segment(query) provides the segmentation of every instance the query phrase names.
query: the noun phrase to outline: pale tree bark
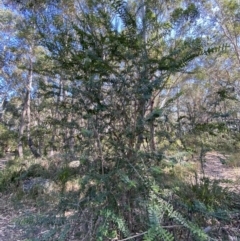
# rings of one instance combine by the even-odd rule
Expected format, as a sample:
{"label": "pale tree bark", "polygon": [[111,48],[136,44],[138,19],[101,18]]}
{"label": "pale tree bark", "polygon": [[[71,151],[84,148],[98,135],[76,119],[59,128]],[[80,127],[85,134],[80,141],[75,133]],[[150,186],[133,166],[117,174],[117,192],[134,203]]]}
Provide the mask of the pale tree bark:
{"label": "pale tree bark", "polygon": [[28,97],[28,93],[26,93],[26,95],[24,99],[24,104],[21,116],[19,129],[18,138],[18,151],[19,157],[23,157],[23,136],[26,122],[25,124],[25,121],[26,114],[27,106],[26,108],[27,104],[27,100],[26,100]]}
{"label": "pale tree bark", "polygon": [[[59,106],[62,100],[63,102],[65,98],[64,92],[64,88],[63,81],[61,78],[59,81],[59,90],[57,98],[56,107],[55,109],[55,113],[53,113],[53,117],[57,119],[59,119]],[[56,144],[55,146],[56,139],[55,139],[58,134],[57,126],[55,125],[52,126],[53,132],[52,130],[51,145],[50,156],[54,155],[54,153],[56,150]]]}
{"label": "pale tree bark", "polygon": [[[72,126],[69,131],[69,148],[71,153],[74,153],[75,140],[74,138],[75,132],[75,128]],[[71,113],[70,121],[71,123],[74,119],[74,111],[72,108]],[[72,96],[71,105],[72,106],[74,106],[74,96]]]}
{"label": "pale tree bark", "polygon": [[30,138],[30,133],[31,115],[31,111],[30,107],[31,101],[31,90],[32,84],[33,72],[32,57],[30,57],[29,60],[29,69],[27,78],[26,91],[25,97],[23,103],[23,108],[20,121],[19,132],[18,137],[19,135],[18,142],[18,151],[19,157],[23,157],[23,139],[25,127],[27,131],[27,135],[28,141]]}
{"label": "pale tree bark", "polygon": [[31,117],[31,107],[30,109],[31,101],[31,90],[32,86],[33,72],[32,60],[30,57],[29,62],[30,60],[30,66],[28,78],[27,89],[27,106],[26,104],[27,110],[26,109],[27,118],[27,137],[29,141],[30,138],[30,133]]}

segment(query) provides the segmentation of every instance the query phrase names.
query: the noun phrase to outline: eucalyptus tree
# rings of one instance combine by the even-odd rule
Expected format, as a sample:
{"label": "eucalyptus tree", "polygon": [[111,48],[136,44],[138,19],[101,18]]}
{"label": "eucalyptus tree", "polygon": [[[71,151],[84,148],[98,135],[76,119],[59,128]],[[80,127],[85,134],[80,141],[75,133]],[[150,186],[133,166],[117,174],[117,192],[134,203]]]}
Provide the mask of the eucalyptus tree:
{"label": "eucalyptus tree", "polygon": [[[229,1],[215,0],[217,1],[205,2],[206,1],[199,2],[199,6],[202,18],[202,21],[198,24],[196,29],[204,41],[213,46],[216,42],[220,44],[224,44],[228,46],[223,52],[219,52],[212,55],[199,58],[192,62],[191,68],[192,74],[185,77],[185,84],[181,86],[184,90],[188,89],[186,97],[183,95],[180,100],[180,122],[186,127],[182,128],[195,133],[194,128],[200,125],[204,132],[209,132],[215,135],[220,129],[219,137],[224,136],[221,132],[227,130],[229,123],[235,121],[235,125],[238,126],[239,108],[238,109],[239,93],[239,83],[238,79],[239,65],[239,26],[237,19],[239,8],[239,1]],[[222,138],[218,138],[219,141],[225,141]],[[215,134],[212,132],[215,128]]]}
{"label": "eucalyptus tree", "polygon": [[[11,55],[11,50],[17,47],[16,39],[15,38],[16,28],[16,24],[19,20],[15,14],[12,11],[1,6],[1,12],[0,10],[1,18],[0,22],[1,46],[1,53],[0,57],[1,69],[0,73],[1,83],[1,100],[2,104],[3,102],[6,98],[11,96],[9,94],[14,87],[17,86],[17,82],[15,80],[17,76],[17,72],[15,77],[11,70],[12,69],[14,69],[14,62],[16,58],[16,56]],[[9,80],[12,78],[12,81]]]}
{"label": "eucalyptus tree", "polygon": [[[20,98],[22,102],[21,106],[17,105],[13,114],[15,118],[15,126],[11,128],[15,131],[18,131],[18,152],[21,158],[23,155],[23,142],[27,143],[30,139],[30,130],[32,125],[31,116],[32,116],[31,109],[31,96],[33,96],[33,89],[36,89],[36,83],[33,82],[33,78],[37,78],[37,74],[34,70],[36,61],[40,58],[43,51],[38,44],[38,38],[36,33],[34,30],[34,24],[27,18],[27,14],[22,14],[8,7],[3,7],[1,12],[2,16],[1,35],[4,36],[1,41],[3,46],[2,57],[1,81],[3,85],[3,89],[5,93],[4,96],[10,104],[8,109],[11,113],[11,106],[14,101],[11,102],[11,98]],[[38,155],[33,145],[28,145],[33,153],[33,154]]]}
{"label": "eucalyptus tree", "polygon": [[[23,60],[22,56],[22,52],[25,51],[21,47],[20,41],[17,35],[18,33],[17,26],[20,21],[20,17],[15,13],[9,9],[3,8],[2,13],[1,11],[2,17],[2,21],[1,30],[2,40],[1,40],[3,48],[2,51],[2,64],[1,77],[2,89],[5,93],[4,95],[3,102],[5,100],[9,101],[13,96],[18,96],[19,92],[23,91],[24,87],[23,88],[24,82],[24,72],[19,68],[18,68]],[[22,143],[19,138],[19,151],[22,155]],[[19,131],[19,137],[22,136],[22,128],[23,124],[20,124]],[[27,104],[25,104],[25,111],[22,113],[25,113]],[[4,121],[5,117],[4,115],[2,119]],[[16,113],[15,117],[19,117]],[[16,130],[17,128],[15,125],[14,129]],[[5,109],[7,106],[5,104]]]}
{"label": "eucalyptus tree", "polygon": [[214,28],[219,32],[216,34],[216,38],[221,39],[220,41],[225,41],[229,46],[229,50],[227,54],[223,56],[221,65],[219,70],[215,74],[216,77],[221,84],[218,92],[223,101],[222,102],[222,114],[228,114],[230,118],[239,117],[239,111],[237,103],[239,99],[239,79],[238,79],[240,63],[240,32],[239,23],[240,5],[239,1],[230,1],[216,0],[211,4],[215,7],[215,11],[210,12],[210,15],[215,22]]}

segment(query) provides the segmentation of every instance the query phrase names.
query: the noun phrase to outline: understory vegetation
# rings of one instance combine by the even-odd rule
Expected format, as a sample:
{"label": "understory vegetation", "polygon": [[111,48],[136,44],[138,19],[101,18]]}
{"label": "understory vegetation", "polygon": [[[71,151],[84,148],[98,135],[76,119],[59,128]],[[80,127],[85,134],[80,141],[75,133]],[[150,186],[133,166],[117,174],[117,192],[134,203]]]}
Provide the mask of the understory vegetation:
{"label": "understory vegetation", "polygon": [[92,164],[78,156],[77,161],[69,161],[68,156],[58,154],[48,159],[33,160],[28,158],[24,160],[16,159],[9,161],[8,166],[1,172],[0,187],[3,193],[13,193],[12,202],[16,209],[22,209],[24,214],[18,217],[15,221],[18,226],[24,228],[23,240],[126,240],[151,240],[228,240],[232,237],[239,237],[238,225],[240,204],[239,194],[229,187],[239,186],[239,181],[234,183],[229,180],[212,180],[207,177],[201,177],[199,165],[200,160],[185,162],[181,164],[172,164],[171,160],[163,158],[158,165],[141,168],[135,166],[130,174],[120,169],[112,170],[103,174],[96,171]]}
{"label": "understory vegetation", "polygon": [[[209,3],[202,1],[198,3],[182,0],[174,1],[68,0],[56,0],[22,1],[6,0],[1,3],[0,20],[1,33],[0,76],[0,151],[2,164],[0,171],[0,190],[3,195],[11,195],[12,205],[24,212],[13,221],[24,230],[21,239],[27,241],[127,241],[169,241],[240,240],[240,209],[239,187],[240,146],[239,71],[240,65],[239,40],[240,28],[234,22],[239,22],[240,8],[238,1],[216,0]],[[218,178],[213,175],[219,168],[236,170],[236,175]],[[205,173],[206,166],[213,162],[206,157],[211,154],[215,156],[211,173]]]}

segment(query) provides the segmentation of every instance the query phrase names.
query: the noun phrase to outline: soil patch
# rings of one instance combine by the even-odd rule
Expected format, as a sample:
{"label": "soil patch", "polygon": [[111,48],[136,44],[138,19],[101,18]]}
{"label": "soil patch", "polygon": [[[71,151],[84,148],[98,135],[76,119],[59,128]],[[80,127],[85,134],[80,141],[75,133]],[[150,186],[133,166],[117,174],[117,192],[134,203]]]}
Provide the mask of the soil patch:
{"label": "soil patch", "polygon": [[23,237],[23,230],[18,227],[15,223],[15,220],[21,215],[21,211],[16,211],[12,205],[11,196],[8,195],[8,196],[0,194],[0,240],[3,241],[19,241],[24,240]]}
{"label": "soil patch", "polygon": [[229,187],[233,190],[240,193],[240,167],[234,167],[236,168],[229,167],[225,164],[226,162],[227,156],[224,155],[216,152],[208,152],[205,157],[205,161],[203,164],[203,176],[207,177],[213,180],[213,179],[222,181],[226,181],[226,183],[224,183],[224,186],[228,186]]}

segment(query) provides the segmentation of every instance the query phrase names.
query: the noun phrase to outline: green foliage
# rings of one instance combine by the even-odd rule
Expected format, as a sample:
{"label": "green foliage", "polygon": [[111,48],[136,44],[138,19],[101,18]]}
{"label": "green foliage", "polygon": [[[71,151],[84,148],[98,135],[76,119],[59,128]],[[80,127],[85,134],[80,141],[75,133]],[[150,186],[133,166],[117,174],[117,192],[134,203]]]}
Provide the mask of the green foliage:
{"label": "green foliage", "polygon": [[162,198],[159,197],[154,194],[153,193],[150,197],[150,201],[148,211],[149,215],[150,227],[151,227],[144,238],[149,241],[156,240],[157,235],[158,236],[164,240],[174,240],[174,238],[172,234],[160,226],[163,220],[163,216],[165,219],[169,218],[173,220],[187,228],[191,231],[193,235],[197,237],[201,240],[208,240],[208,237],[201,229],[191,222],[187,221],[177,210],[174,210],[174,207],[169,203]]}
{"label": "green foliage", "polygon": [[166,229],[161,228],[161,226],[157,226],[159,227],[153,227],[148,230],[147,234],[144,235],[144,241],[163,240],[165,241],[173,241],[174,239],[173,235],[165,230]]}
{"label": "green foliage", "polygon": [[149,122],[155,121],[154,120],[162,115],[162,110],[157,108],[153,109],[153,111],[146,117],[146,121]]}
{"label": "green foliage", "polygon": [[238,12],[239,10],[239,4],[240,6],[239,2],[235,1],[236,0],[232,1],[227,0],[223,1],[223,9],[224,7],[226,11],[227,9],[232,15],[232,12]]}
{"label": "green foliage", "polygon": [[225,132],[226,130],[226,124],[224,123],[215,122],[217,123],[212,122],[214,123],[210,123],[196,124],[195,129],[196,132],[206,132],[212,135],[217,135],[214,133]]}
{"label": "green foliage", "polygon": [[51,172],[39,164],[35,164],[29,163],[32,161],[29,161],[28,165],[22,161],[24,160],[19,159],[15,159],[13,160],[8,160],[8,163],[4,170],[0,170],[0,190],[8,192],[13,191],[22,186],[22,182],[30,178],[40,177],[43,178],[51,178]]}
{"label": "green foliage", "polygon": [[229,47],[229,45],[228,44],[224,44],[216,47],[213,47],[206,49],[203,53],[206,55],[212,54],[218,52],[226,52],[226,51]]}
{"label": "green foliage", "polygon": [[[128,30],[134,34],[135,31],[137,26],[133,15],[128,11],[127,2],[123,0],[112,0],[112,5],[115,11],[115,13],[117,13],[123,22],[124,26],[124,27],[128,28]],[[133,30],[134,32],[132,32]]]}
{"label": "green foliage", "polygon": [[71,177],[71,171],[69,167],[66,167],[64,168],[58,172],[57,176],[57,180],[61,181],[63,183],[67,182]]}
{"label": "green foliage", "polygon": [[[200,181],[201,182],[194,185],[192,185],[192,190],[194,194],[194,197],[205,205],[210,209],[216,208],[215,209],[219,208],[219,205],[224,205],[225,202],[225,205],[228,201],[228,199],[227,190],[219,185],[220,182],[216,180],[212,181],[211,182],[208,178],[204,178]],[[221,199],[221,203],[219,202]]]}
{"label": "green foliage", "polygon": [[120,232],[125,236],[129,235],[129,231],[125,222],[125,220],[113,211],[112,211],[108,209],[100,211],[100,216],[102,217],[103,221],[101,225],[99,227],[97,233],[97,241],[101,241],[106,239],[105,238],[111,239],[116,238],[116,237],[119,231]]}
{"label": "green foliage", "polygon": [[195,4],[191,3],[184,11],[182,8],[176,8],[171,15],[171,19],[173,23],[178,23],[183,21],[184,20],[192,22],[193,21],[198,17],[199,17],[199,11]]}
{"label": "green foliage", "polygon": [[[0,190],[3,191],[8,191],[12,189],[16,189],[16,188],[19,184],[21,178],[20,178],[24,169],[20,162],[16,161],[12,161],[15,163],[8,167],[8,165],[5,169],[1,170],[0,171]],[[11,162],[10,160],[9,162]]]}
{"label": "green foliage", "polygon": [[187,208],[193,212],[199,213],[203,216],[197,221],[203,222],[203,218],[208,219],[209,217],[218,219],[219,220],[228,220],[230,216],[232,203],[233,202],[229,189],[225,188],[220,185],[222,183],[227,183],[226,179],[221,181],[215,180],[211,181],[211,180],[207,178],[203,178],[198,182],[194,184],[181,183],[178,190],[175,191],[187,206]]}
{"label": "green foliage", "polygon": [[16,146],[17,133],[14,131],[9,130],[6,125],[0,124],[0,140],[1,138],[0,145],[2,154],[4,153],[5,149],[6,148],[11,150],[15,150]]}
{"label": "green foliage", "polygon": [[47,177],[49,176],[48,172],[49,171],[44,168],[44,167],[39,164],[33,164],[28,167],[30,168],[28,168],[24,171],[22,171],[21,178],[39,177]]}
{"label": "green foliage", "polygon": [[237,151],[233,153],[224,160],[224,164],[228,167],[235,168],[240,167],[239,152]]}
{"label": "green foliage", "polygon": [[[64,241],[68,240],[70,228],[68,224],[63,225],[66,220],[63,216],[57,217],[53,214],[45,215],[28,213],[22,217],[15,222],[21,227],[25,227],[25,235],[28,236],[28,240],[35,241],[39,241],[58,240]],[[51,226],[52,228],[41,234],[38,234],[37,228],[35,227],[41,227],[46,227],[44,228]]]}
{"label": "green foliage", "polygon": [[79,177],[79,169],[77,168],[72,168],[68,166],[64,166],[60,168],[57,168],[54,178],[60,185],[63,189],[64,189],[67,182],[73,180],[77,177]]}

